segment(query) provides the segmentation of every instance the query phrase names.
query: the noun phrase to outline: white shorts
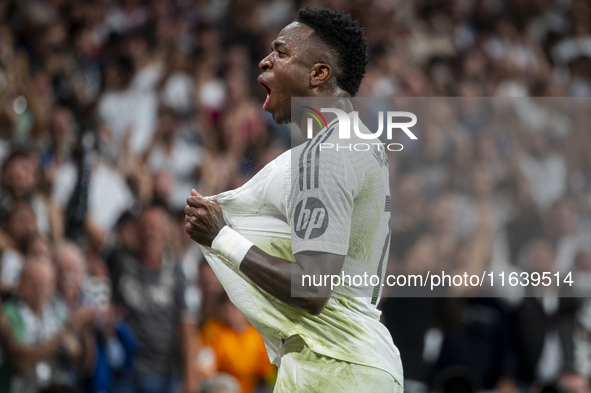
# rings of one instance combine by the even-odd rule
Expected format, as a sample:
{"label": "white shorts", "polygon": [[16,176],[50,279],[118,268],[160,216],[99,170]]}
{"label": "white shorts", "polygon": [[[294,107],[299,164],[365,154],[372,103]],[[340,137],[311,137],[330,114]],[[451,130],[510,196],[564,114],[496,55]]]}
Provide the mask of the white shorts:
{"label": "white shorts", "polygon": [[298,336],[289,340],[281,350],[282,355],[276,384],[273,393],[385,393],[403,393],[403,388],[388,372],[372,367],[350,363],[321,355],[312,351]]}

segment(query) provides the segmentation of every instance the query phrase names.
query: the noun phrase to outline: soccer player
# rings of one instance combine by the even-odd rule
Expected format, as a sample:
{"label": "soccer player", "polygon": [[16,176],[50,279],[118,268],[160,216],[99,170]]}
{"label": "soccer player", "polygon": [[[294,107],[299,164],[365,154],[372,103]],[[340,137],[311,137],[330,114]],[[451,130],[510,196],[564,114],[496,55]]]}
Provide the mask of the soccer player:
{"label": "soccer player", "polygon": [[[320,144],[338,144],[338,117],[307,142],[286,152],[266,166],[241,188],[206,198],[192,190],[185,212],[186,232],[201,246],[205,256],[232,300],[264,338],[271,361],[280,366],[275,392],[402,392],[402,367],[399,354],[387,330],[379,321],[380,312],[375,308],[381,294],[381,285],[376,283],[360,296],[355,285],[345,279],[332,290],[331,285],[302,285],[297,296],[292,296],[292,289],[307,275],[335,276],[376,275],[383,279],[389,244],[390,210],[387,157],[377,140],[362,140],[373,145],[369,152],[320,150]],[[367,62],[367,44],[359,27],[348,15],[329,9],[300,9],[295,21],[284,28],[272,44],[272,52],[260,62],[259,83],[268,91],[264,107],[278,124],[291,122],[291,97],[334,97],[342,111],[352,112],[349,98],[355,95],[361,83]]]}

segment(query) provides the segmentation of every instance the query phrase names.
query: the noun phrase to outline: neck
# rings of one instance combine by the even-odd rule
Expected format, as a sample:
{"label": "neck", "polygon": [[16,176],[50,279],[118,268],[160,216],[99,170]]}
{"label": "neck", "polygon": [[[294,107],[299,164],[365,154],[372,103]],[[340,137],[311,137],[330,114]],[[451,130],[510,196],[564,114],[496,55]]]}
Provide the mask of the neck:
{"label": "neck", "polygon": [[[347,113],[353,112],[353,107],[350,100],[350,96],[347,92],[346,95],[338,95],[327,97],[325,102],[319,103],[312,99],[312,105],[308,105],[319,112],[321,112],[322,106],[329,104],[332,108],[339,109]],[[295,123],[299,126],[301,132],[305,139],[307,139],[307,123],[309,115],[302,113],[299,120]],[[330,124],[336,117],[335,113],[326,112],[322,112],[327,124]],[[321,130],[315,129],[312,135],[316,136]]]}

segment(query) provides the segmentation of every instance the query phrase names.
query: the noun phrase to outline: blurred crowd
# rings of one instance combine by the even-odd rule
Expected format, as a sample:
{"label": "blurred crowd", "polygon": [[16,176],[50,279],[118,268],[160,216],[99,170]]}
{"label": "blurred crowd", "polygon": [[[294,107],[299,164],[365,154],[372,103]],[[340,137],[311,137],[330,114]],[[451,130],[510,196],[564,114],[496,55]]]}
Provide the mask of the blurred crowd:
{"label": "blurred crowd", "polygon": [[398,100],[419,117],[416,141],[405,142],[403,151],[390,155],[392,206],[392,242],[388,274],[397,275],[474,275],[485,278],[483,285],[449,284],[423,288],[414,284],[389,288],[382,301],[383,319],[401,353],[405,374],[405,391],[420,392],[429,389],[450,392],[465,391],[536,392],[540,391],[589,392],[591,328],[589,321],[591,312],[591,224],[591,135],[588,131],[591,100],[587,98],[431,98]]}
{"label": "blurred crowd", "polygon": [[[324,0],[312,1],[278,0],[0,0],[0,291],[3,299],[0,320],[0,392],[270,392],[276,371],[269,363],[262,339],[229,300],[196,245],[185,233],[183,208],[191,187],[208,196],[239,186],[291,145],[289,132],[260,108],[266,92],[256,84],[257,67],[280,29],[294,19],[299,6],[319,6],[344,10],[360,21],[369,42],[370,63],[358,96],[423,97],[523,97],[526,128],[518,132],[490,127],[487,113],[463,104],[465,116],[450,123],[433,120],[420,131],[418,143],[391,155],[393,212],[390,272],[423,272],[435,264],[461,270],[484,268],[591,272],[588,229],[591,198],[591,147],[588,129],[558,121],[563,117],[542,115],[526,97],[591,97],[591,4],[586,0]],[[544,294],[509,301],[493,298],[387,298],[382,302],[384,320],[402,353],[407,391],[461,392],[496,389],[504,393],[530,390],[588,392],[591,369],[591,306],[583,300]]]}

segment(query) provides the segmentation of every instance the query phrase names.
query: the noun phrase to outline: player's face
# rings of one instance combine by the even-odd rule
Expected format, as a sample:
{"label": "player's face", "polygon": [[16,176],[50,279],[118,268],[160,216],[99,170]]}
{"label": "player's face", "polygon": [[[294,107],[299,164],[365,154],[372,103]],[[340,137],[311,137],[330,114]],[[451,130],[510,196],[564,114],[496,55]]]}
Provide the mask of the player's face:
{"label": "player's face", "polygon": [[303,97],[309,95],[310,77],[311,66],[308,53],[309,36],[314,32],[311,28],[297,22],[293,22],[281,31],[271,46],[271,53],[258,64],[262,72],[257,81],[267,90],[267,97],[263,108],[272,114],[275,122],[281,124],[290,122],[291,112],[291,97]]}

